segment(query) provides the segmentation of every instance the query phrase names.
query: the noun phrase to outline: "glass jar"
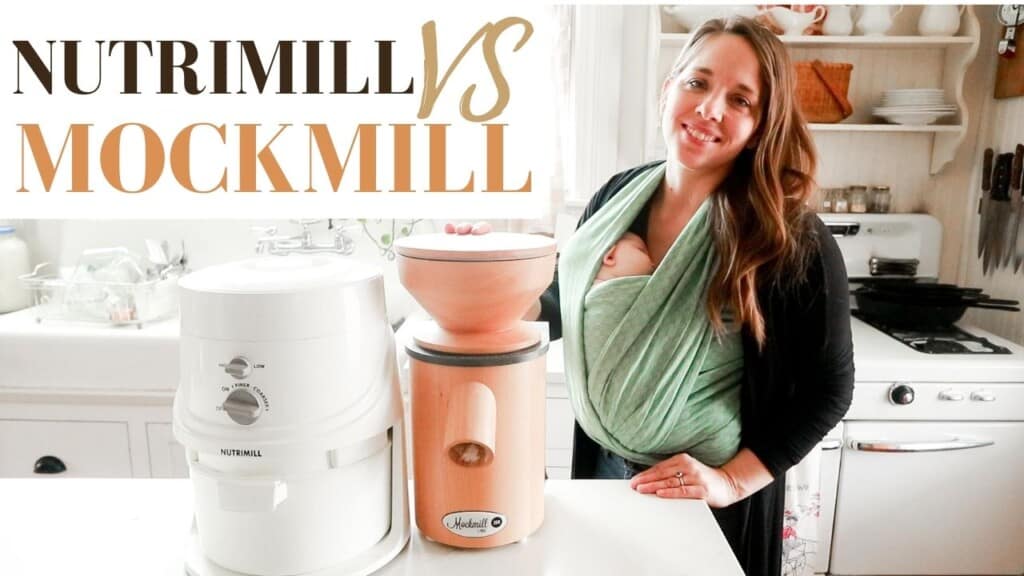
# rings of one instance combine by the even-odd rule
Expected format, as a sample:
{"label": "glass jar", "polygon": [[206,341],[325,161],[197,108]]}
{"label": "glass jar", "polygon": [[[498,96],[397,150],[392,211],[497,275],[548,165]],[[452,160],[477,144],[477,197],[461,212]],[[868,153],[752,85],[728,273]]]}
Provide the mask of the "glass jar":
{"label": "glass jar", "polygon": [[832,208],[834,213],[845,213],[849,212],[849,203],[847,193],[847,189],[843,188],[833,189],[833,195]]}
{"label": "glass jar", "polygon": [[833,197],[834,191],[830,188],[819,189],[820,200],[818,211],[822,213],[829,213],[833,211]]}
{"label": "glass jar", "polygon": [[870,197],[871,212],[876,213],[889,213],[891,206],[891,192],[889,186],[880,185],[871,187]]}
{"label": "glass jar", "polygon": [[855,186],[850,186],[847,192],[847,198],[849,206],[849,211],[853,213],[868,213],[868,200],[867,187],[862,185],[853,185]]}
{"label": "glass jar", "polygon": [[31,294],[22,284],[19,277],[31,272],[29,253],[26,243],[15,235],[15,228],[10,226],[0,226],[0,314],[10,312],[24,308],[31,304]]}

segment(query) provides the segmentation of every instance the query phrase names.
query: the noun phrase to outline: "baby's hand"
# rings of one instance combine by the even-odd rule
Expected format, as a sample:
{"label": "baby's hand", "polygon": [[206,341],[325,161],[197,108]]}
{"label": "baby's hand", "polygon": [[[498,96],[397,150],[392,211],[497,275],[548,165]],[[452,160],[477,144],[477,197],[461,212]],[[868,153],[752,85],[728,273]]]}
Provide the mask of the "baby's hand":
{"label": "baby's hand", "polygon": [[465,234],[479,235],[488,234],[491,230],[491,225],[485,221],[482,221],[471,224],[467,222],[462,222],[455,224],[450,222],[445,224],[444,228],[444,232],[448,234],[467,235]]}

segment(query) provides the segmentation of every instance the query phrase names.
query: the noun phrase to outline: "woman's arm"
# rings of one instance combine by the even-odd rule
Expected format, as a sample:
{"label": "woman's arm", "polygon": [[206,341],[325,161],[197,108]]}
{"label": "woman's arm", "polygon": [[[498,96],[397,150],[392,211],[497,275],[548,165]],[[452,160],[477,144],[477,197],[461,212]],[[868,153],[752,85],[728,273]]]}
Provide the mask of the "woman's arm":
{"label": "woman's arm", "polygon": [[850,325],[849,288],[841,252],[823,223],[816,221],[819,237],[819,252],[809,268],[805,288],[775,303],[777,308],[786,311],[774,323],[783,334],[779,336],[773,352],[776,356],[762,359],[773,381],[755,381],[747,384],[753,386],[771,386],[770,395],[758,395],[759,401],[743,409],[753,411],[753,418],[743,419],[755,423],[754,429],[744,431],[744,445],[750,447],[772,474],[777,477],[802,460],[843,417],[851,404],[854,381],[853,345]]}
{"label": "woman's arm", "polygon": [[744,499],[755,493],[772,482],[774,478],[771,473],[754,452],[747,448],[743,448],[730,460],[721,467],[731,486],[731,500],[725,506]]}
{"label": "woman's arm", "polygon": [[704,499],[711,508],[722,508],[748,497],[773,481],[773,476],[756,455],[749,448],[743,448],[730,460],[719,468],[708,466],[687,454],[679,454],[660,462],[631,479],[631,487],[641,493],[652,494],[665,498]]}
{"label": "woman's arm", "polygon": [[[764,387],[753,401],[745,399],[744,409],[752,416],[744,418],[744,427],[751,423],[753,430],[744,428],[744,448],[720,468],[712,468],[685,454],[676,455],[635,476],[631,484],[637,491],[665,497],[706,499],[711,507],[725,507],[755,493],[802,459],[843,417],[850,404],[854,378],[847,281],[841,252],[822,224],[820,253],[808,271],[806,286],[812,290],[797,290],[783,302],[772,302],[773,311],[786,310],[785,316],[773,318],[773,326],[786,328],[771,334],[768,356],[750,359],[755,378],[744,385]],[[790,382],[778,368],[794,369],[799,366],[804,368],[798,382]],[[758,379],[766,365],[772,381]],[[794,387],[792,395],[785,393],[790,384]]]}

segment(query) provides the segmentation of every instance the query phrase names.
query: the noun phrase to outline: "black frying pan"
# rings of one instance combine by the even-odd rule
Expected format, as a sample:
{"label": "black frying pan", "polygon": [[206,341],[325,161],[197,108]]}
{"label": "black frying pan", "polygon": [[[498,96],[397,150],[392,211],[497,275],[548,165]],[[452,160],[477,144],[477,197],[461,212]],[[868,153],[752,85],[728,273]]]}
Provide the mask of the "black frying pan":
{"label": "black frying pan", "polygon": [[878,292],[877,290],[862,288],[854,291],[860,313],[899,328],[924,330],[947,327],[960,319],[969,307],[1020,312],[1016,301],[1009,300],[973,299],[964,299],[955,297],[935,298],[923,298],[919,295]]}

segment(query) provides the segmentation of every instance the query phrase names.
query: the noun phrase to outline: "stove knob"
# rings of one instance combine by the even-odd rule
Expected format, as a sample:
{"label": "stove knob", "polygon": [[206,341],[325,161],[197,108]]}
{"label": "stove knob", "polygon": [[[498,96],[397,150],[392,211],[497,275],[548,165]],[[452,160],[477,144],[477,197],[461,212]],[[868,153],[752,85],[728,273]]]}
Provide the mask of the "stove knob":
{"label": "stove knob", "polygon": [[243,425],[250,425],[260,417],[262,409],[256,397],[250,391],[243,389],[236,389],[229,394],[222,406],[223,409],[234,422]]}
{"label": "stove knob", "polygon": [[239,356],[232,359],[224,368],[225,372],[234,378],[240,380],[249,376],[252,372],[252,365],[248,359],[241,356]]}
{"label": "stove knob", "polygon": [[939,400],[946,401],[964,401],[964,394],[953,389],[947,389],[939,392],[938,396]]}
{"label": "stove knob", "polygon": [[915,392],[911,386],[904,384],[894,384],[889,391],[889,399],[893,404],[902,405],[907,405],[913,402],[915,397]]}
{"label": "stove knob", "polygon": [[971,400],[976,401],[987,402],[991,402],[997,400],[994,394],[987,390],[978,390],[971,393]]}

